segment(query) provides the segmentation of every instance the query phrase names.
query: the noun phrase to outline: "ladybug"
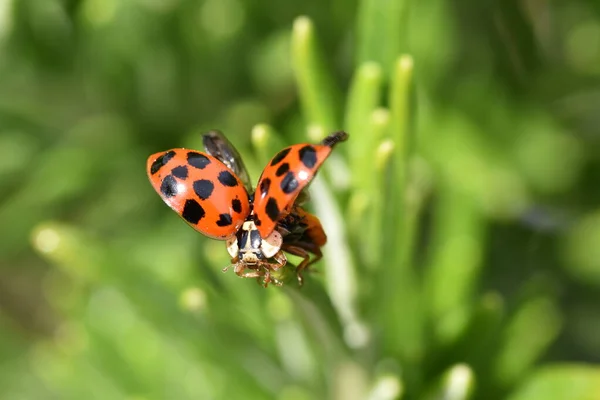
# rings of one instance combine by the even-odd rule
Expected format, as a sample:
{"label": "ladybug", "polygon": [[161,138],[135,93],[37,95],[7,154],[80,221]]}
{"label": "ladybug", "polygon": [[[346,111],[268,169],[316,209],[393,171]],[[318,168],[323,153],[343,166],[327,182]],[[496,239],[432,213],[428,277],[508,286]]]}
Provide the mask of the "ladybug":
{"label": "ladybug", "polygon": [[197,231],[211,238],[226,241],[226,247],[236,274],[241,277],[262,279],[265,287],[271,282],[277,285],[283,284],[270,274],[286,265],[287,259],[284,252],[302,257],[302,261],[295,267],[299,285],[303,284],[302,271],[322,257],[321,247],[325,245],[327,238],[318,218],[301,207],[307,196],[305,189],[337,143],[347,140],[347,133],[340,131],[327,136],[320,144],[296,144],[282,150],[275,155],[263,170],[255,191],[252,186],[249,175],[237,150],[220,131],[210,131],[202,136],[205,152],[179,148],[152,154],[147,161],[147,174],[152,185],[164,202]]}

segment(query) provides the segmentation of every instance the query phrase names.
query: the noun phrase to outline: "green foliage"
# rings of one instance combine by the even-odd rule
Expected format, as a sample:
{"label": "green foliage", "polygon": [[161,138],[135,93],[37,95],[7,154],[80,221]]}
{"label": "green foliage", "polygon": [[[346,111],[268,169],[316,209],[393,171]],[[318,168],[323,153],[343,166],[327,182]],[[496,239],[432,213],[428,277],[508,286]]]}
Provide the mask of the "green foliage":
{"label": "green foliage", "polygon": [[[0,258],[0,399],[346,399],[600,399],[600,326],[597,315],[600,256],[598,102],[600,15],[592,0],[459,5],[441,0],[383,0],[279,2],[224,0],[8,0],[0,3]],[[186,227],[155,195],[144,173],[146,156],[173,147],[201,148],[200,131],[222,129],[239,149],[255,181],[271,155],[292,142],[317,141],[333,130],[346,129],[351,139],[337,147],[311,186],[311,206],[329,235],[323,258],[298,289],[291,265],[281,273],[286,286],[265,288],[220,270],[230,263],[223,243],[206,239]]]}

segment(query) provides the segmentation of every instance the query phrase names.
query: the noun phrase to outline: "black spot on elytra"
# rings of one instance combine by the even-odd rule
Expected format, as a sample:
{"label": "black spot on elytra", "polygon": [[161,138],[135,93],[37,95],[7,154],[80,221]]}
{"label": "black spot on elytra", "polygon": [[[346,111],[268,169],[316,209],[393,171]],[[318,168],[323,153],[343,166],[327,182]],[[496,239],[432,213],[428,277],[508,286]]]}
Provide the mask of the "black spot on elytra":
{"label": "black spot on elytra", "polygon": [[155,174],[175,156],[175,151],[168,151],[162,155],[157,158],[152,164],[150,170],[151,174],[153,175]]}
{"label": "black spot on elytra", "polygon": [[272,160],[270,164],[272,166],[274,166],[280,162],[287,156],[291,149],[290,148],[286,148],[279,152]]}
{"label": "black spot on elytra", "polygon": [[209,165],[211,161],[210,160],[206,155],[196,152],[188,152],[187,154],[187,158],[188,164],[194,167],[199,169],[203,169],[208,165]]}
{"label": "black spot on elytra", "polygon": [[182,214],[182,217],[187,221],[192,224],[197,224],[205,215],[205,211],[200,204],[196,201],[192,199],[188,199],[185,203]]}
{"label": "black spot on elytra", "polygon": [[265,209],[266,212],[268,217],[274,222],[276,222],[278,217],[279,217],[280,211],[278,207],[277,202],[273,197],[270,197],[267,202]]}
{"label": "black spot on elytra", "polygon": [[242,204],[240,200],[238,199],[233,199],[231,204],[232,206],[233,211],[237,212],[235,213],[240,213],[242,210]]}
{"label": "black spot on elytra", "polygon": [[214,185],[211,181],[203,179],[202,180],[198,180],[193,182],[193,187],[194,191],[198,196],[201,200],[205,200],[209,198],[211,195],[214,189]]}
{"label": "black spot on elytra", "polygon": [[176,179],[171,175],[167,175],[163,180],[161,184],[160,189],[161,193],[166,197],[172,197],[178,194],[177,183]]}
{"label": "black spot on elytra", "polygon": [[270,187],[271,181],[269,178],[266,178],[262,180],[261,181],[259,189],[263,197],[266,195]]}
{"label": "black spot on elytra", "polygon": [[184,180],[187,179],[188,173],[188,168],[185,166],[177,166],[171,170],[172,175],[176,177]]}
{"label": "black spot on elytra", "polygon": [[218,180],[224,185],[229,187],[233,187],[237,186],[238,183],[236,177],[228,171],[221,171],[218,176]]}
{"label": "black spot on elytra", "polygon": [[260,219],[256,218],[254,222],[256,223],[254,224],[258,227],[259,225],[260,227],[262,223]]}
{"label": "black spot on elytra", "polygon": [[299,154],[300,160],[307,168],[313,168],[315,165],[317,161],[316,151],[314,147],[310,145],[306,145],[299,150]]}
{"label": "black spot on elytra", "polygon": [[232,220],[231,215],[227,214],[220,214],[220,218],[216,223],[217,225],[221,227],[228,226],[232,224]]}
{"label": "black spot on elytra", "polygon": [[287,194],[289,194],[293,192],[298,188],[299,184],[295,177],[293,172],[288,172],[281,182],[280,186],[282,191]]}
{"label": "black spot on elytra", "polygon": [[287,163],[282,163],[276,171],[276,176],[279,177],[285,174],[285,173],[289,171],[289,164]]}

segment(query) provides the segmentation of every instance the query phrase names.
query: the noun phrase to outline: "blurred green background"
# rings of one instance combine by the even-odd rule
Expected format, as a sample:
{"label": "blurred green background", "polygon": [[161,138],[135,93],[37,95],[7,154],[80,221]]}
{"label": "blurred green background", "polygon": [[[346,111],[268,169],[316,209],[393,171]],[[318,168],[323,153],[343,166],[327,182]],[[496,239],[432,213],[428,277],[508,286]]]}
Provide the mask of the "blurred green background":
{"label": "blurred green background", "polygon": [[[600,6],[596,0],[528,0],[452,2],[445,0],[347,0],[287,2],[251,0],[0,0],[0,399],[36,399],[336,399],[600,399]],[[330,238],[323,258],[300,290],[292,280],[282,288],[261,286],[220,270],[229,263],[224,244],[203,237],[187,227],[154,193],[144,173],[147,155],[174,147],[201,148],[200,133],[209,129],[221,129],[239,149],[255,181],[269,158],[282,147],[303,141],[317,141],[332,130],[347,129],[351,139],[337,147],[312,186],[310,209],[318,214]]]}

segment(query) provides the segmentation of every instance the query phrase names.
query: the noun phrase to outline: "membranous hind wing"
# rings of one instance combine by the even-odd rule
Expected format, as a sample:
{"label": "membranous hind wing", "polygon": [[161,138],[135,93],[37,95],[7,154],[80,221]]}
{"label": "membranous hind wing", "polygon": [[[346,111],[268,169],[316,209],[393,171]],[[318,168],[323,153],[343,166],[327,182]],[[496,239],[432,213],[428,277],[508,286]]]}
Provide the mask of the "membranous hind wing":
{"label": "membranous hind wing", "polygon": [[253,194],[253,189],[249,175],[243,162],[242,158],[237,150],[221,132],[217,130],[212,130],[202,135],[203,144],[206,152],[220,161],[233,171],[241,181],[249,194]]}

